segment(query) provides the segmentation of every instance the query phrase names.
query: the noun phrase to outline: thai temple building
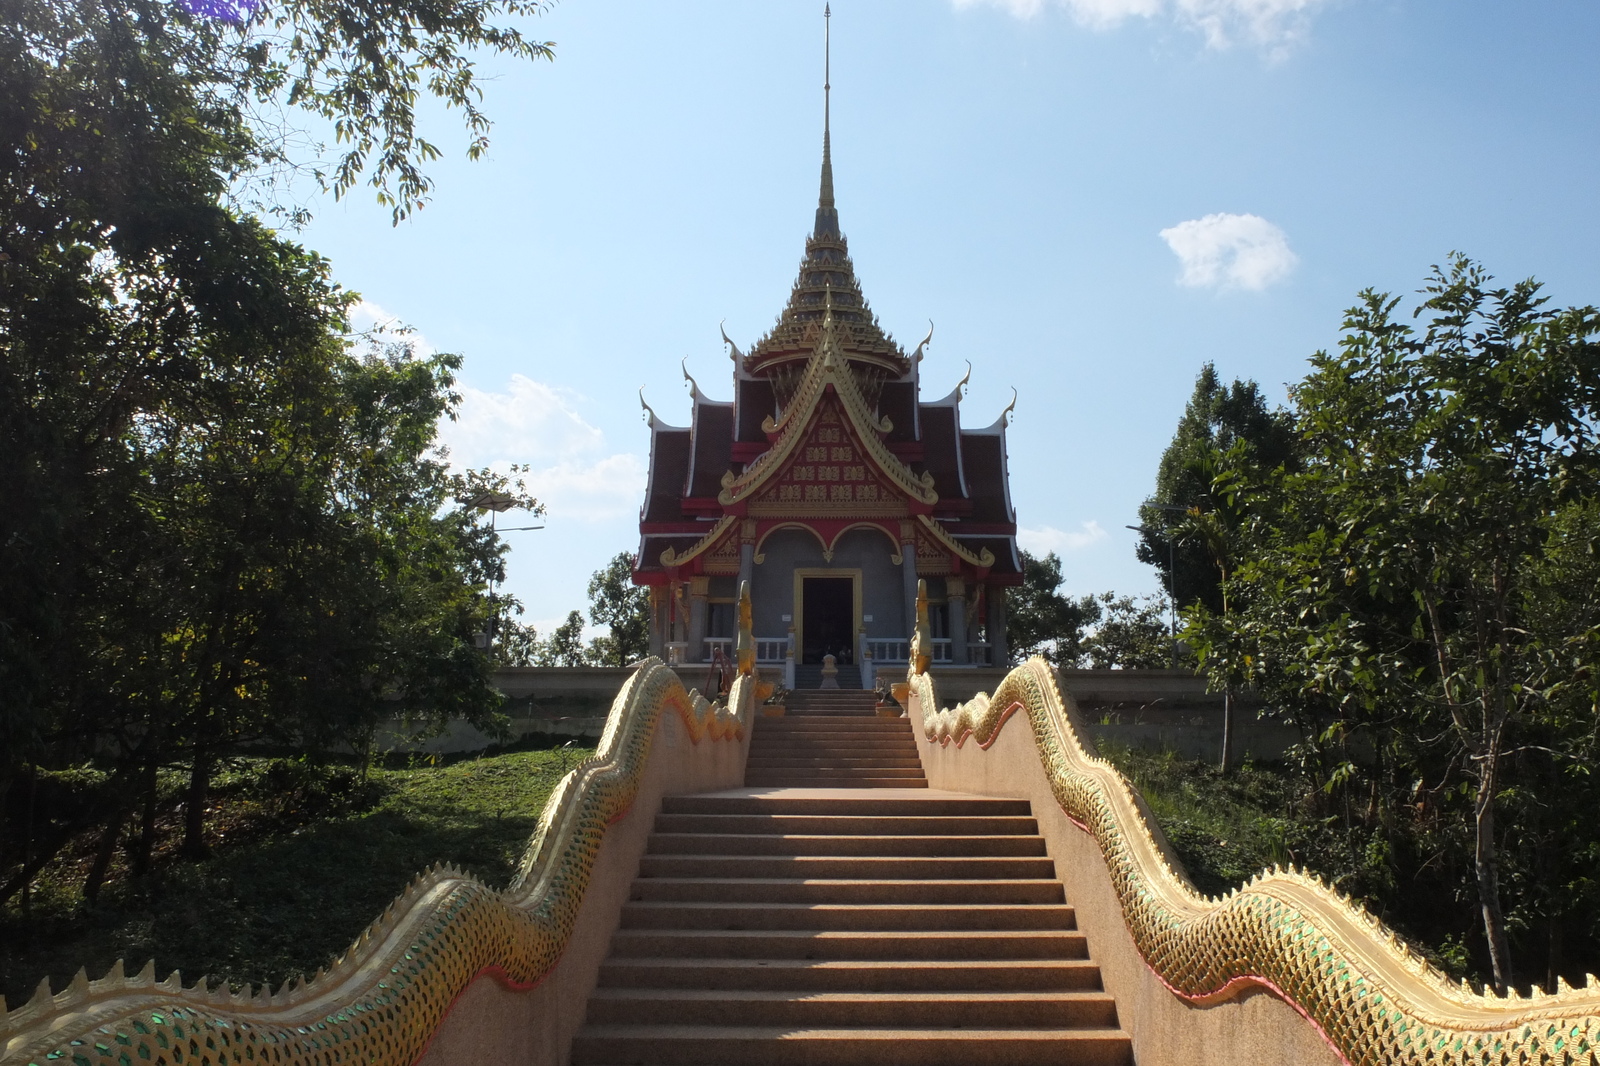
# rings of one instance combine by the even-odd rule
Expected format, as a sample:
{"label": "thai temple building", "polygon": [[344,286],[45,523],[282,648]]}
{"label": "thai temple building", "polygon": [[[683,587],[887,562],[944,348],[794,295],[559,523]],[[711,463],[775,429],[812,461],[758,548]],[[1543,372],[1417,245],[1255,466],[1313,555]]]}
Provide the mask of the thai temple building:
{"label": "thai temple building", "polygon": [[935,662],[945,669],[1005,664],[1006,589],[1022,583],[1007,469],[1006,429],[1010,406],[982,429],[963,426],[961,404],[965,377],[940,399],[922,397],[920,371],[929,336],[908,355],[880,326],[856,279],[835,203],[826,84],[820,196],[796,282],[775,327],[745,352],[723,334],[733,362],[731,400],[709,398],[686,372],[693,397],[688,426],[671,426],[645,405],[651,436],[649,472],[633,581],[651,589],[652,652],[675,664],[707,663],[732,647],[739,582],[750,582],[758,663],[782,670],[786,687],[821,685],[824,659],[833,656],[840,688],[872,687],[879,667],[905,673],[918,579],[927,579]]}

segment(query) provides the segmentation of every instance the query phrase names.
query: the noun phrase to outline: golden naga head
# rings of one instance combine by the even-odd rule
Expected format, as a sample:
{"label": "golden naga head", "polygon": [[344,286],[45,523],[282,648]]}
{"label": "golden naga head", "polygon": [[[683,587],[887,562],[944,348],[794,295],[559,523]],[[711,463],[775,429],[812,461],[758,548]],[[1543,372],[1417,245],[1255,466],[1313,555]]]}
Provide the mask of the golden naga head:
{"label": "golden naga head", "polygon": [[926,579],[919,579],[917,587],[916,608],[916,624],[910,650],[911,669],[914,674],[919,675],[925,673],[932,659],[932,643]]}
{"label": "golden naga head", "polygon": [[743,676],[753,674],[755,670],[755,647],[753,635],[753,614],[748,580],[741,582],[738,609],[738,623],[735,647],[738,673]]}

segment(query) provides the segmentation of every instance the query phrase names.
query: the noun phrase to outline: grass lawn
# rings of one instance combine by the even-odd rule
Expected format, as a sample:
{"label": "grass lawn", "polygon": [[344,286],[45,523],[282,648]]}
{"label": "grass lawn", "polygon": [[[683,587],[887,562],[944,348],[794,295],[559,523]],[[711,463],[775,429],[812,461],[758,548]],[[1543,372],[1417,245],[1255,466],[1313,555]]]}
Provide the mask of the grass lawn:
{"label": "grass lawn", "polygon": [[0,915],[0,991],[14,1008],[26,1000],[46,974],[58,992],[82,965],[97,978],[119,957],[133,973],[154,956],[159,976],[181,969],[187,984],[203,974],[232,982],[278,985],[298,974],[310,974],[343,951],[415,875],[434,862],[454,862],[495,887],[506,885],[555,783],[593,749],[572,747],[562,750],[525,751],[462,760],[443,765],[371,770],[365,782],[349,768],[309,775],[277,760],[247,760],[219,780],[210,817],[213,855],[201,862],[173,858],[171,832],[151,874],[133,881],[117,869],[94,908],[81,898],[82,851],[40,875],[28,914],[14,899]]}

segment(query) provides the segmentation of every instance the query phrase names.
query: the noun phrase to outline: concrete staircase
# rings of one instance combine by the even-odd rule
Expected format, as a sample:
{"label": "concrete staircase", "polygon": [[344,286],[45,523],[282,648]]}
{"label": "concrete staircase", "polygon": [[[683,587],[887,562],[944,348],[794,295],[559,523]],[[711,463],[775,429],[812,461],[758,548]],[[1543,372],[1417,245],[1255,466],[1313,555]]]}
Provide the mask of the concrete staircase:
{"label": "concrete staircase", "polygon": [[784,695],[783,700],[788,715],[876,715],[877,693],[871,690],[841,688],[837,689],[793,689]]}
{"label": "concrete staircase", "polygon": [[[761,787],[665,800],[570,1058],[573,1066],[1013,1066],[1132,1063],[1131,1046],[1075,922],[1027,801],[984,798],[927,790],[905,718],[759,718],[753,736],[747,782],[809,782],[812,787]],[[908,753],[917,777],[882,778],[886,762],[905,763]],[[883,787],[886,780],[920,788]]]}
{"label": "concrete staircase", "polygon": [[807,787],[890,788],[926,788],[926,781],[908,719],[850,715],[826,716],[820,714],[756,719],[746,766],[746,786],[768,788]]}

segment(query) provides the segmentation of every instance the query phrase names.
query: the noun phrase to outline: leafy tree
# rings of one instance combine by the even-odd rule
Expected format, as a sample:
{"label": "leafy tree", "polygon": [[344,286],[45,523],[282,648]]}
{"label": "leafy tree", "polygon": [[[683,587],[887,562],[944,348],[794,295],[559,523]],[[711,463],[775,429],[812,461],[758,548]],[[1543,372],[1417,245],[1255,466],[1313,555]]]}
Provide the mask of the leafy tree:
{"label": "leafy tree", "polygon": [[1091,635],[1083,641],[1083,655],[1092,669],[1169,669],[1173,662],[1173,641],[1166,615],[1167,603],[1164,597],[1150,596],[1137,598],[1106,592],[1098,596],[1099,618]]}
{"label": "leafy tree", "polygon": [[1236,447],[1245,448],[1254,461],[1269,468],[1294,462],[1295,446],[1291,417],[1283,410],[1270,410],[1256,382],[1236,380],[1229,386],[1223,385],[1211,362],[1204,365],[1173,439],[1160,460],[1155,493],[1141,509],[1141,538],[1136,550],[1139,560],[1157,568],[1167,591],[1181,607],[1200,601],[1213,610],[1220,610],[1222,576],[1213,551],[1183,528],[1183,511],[1193,507],[1211,511],[1216,457]]}
{"label": "leafy tree", "polygon": [[[320,153],[290,123],[297,109],[330,126],[343,147],[323,182],[339,196],[366,177],[397,220],[423,204],[431,187],[421,167],[439,151],[416,132],[415,109],[422,91],[464,114],[476,154],[486,127],[469,52],[478,48],[526,58],[550,53],[498,20],[540,9],[517,0],[453,0],[421,7],[408,0],[356,7],[314,0],[238,5],[239,22],[216,16],[224,4],[0,0],[0,455],[0,689],[0,800],[20,778],[35,788],[39,767],[92,756],[110,765],[109,808],[84,813],[113,847],[130,805],[152,795],[161,766],[189,769],[188,836],[197,851],[210,770],[241,744],[273,739],[313,748],[359,737],[379,712],[487,714],[495,700],[467,636],[483,624],[482,584],[499,568],[502,546],[450,500],[460,488],[429,455],[436,419],[452,410],[455,356],[418,360],[403,352],[353,356],[343,341],[351,296],[329,282],[326,264],[245,213],[252,204],[299,221],[305,212],[273,199],[278,180]],[[33,849],[0,888],[1,900],[51,854]]]}
{"label": "leafy tree", "polygon": [[633,558],[629,552],[621,552],[610,560],[606,566],[593,574],[588,585],[590,604],[589,617],[592,624],[609,626],[609,637],[597,638],[592,652],[596,665],[626,666],[648,655],[650,615],[647,589],[632,584]]}
{"label": "leafy tree", "polygon": [[[1600,931],[1588,875],[1554,852],[1593,855],[1598,838],[1592,822],[1600,614],[1593,561],[1600,547],[1593,507],[1600,490],[1600,317],[1593,307],[1549,311],[1532,280],[1496,289],[1480,266],[1460,256],[1430,278],[1418,313],[1431,315],[1420,333],[1393,316],[1398,300],[1369,290],[1347,316],[1340,352],[1313,356],[1311,374],[1292,392],[1302,465],[1268,469],[1231,449],[1213,481],[1213,495],[1244,522],[1225,521],[1237,539],[1226,614],[1196,604],[1186,632],[1219,682],[1247,679],[1301,721],[1328,789],[1351,799],[1365,791],[1376,843],[1421,871],[1461,854],[1493,983],[1502,990],[1516,981],[1513,939],[1519,929],[1585,914],[1591,936]],[[1503,822],[1509,811],[1535,829],[1529,840]],[[1562,849],[1529,847],[1562,838]]]}
{"label": "leafy tree", "polygon": [[560,626],[553,630],[549,639],[542,648],[538,665],[572,667],[592,665],[582,640],[584,621],[581,613],[574,609]]}
{"label": "leafy tree", "polygon": [[1075,600],[1059,592],[1063,579],[1060,558],[1053,551],[1041,559],[1022,550],[1023,584],[1008,594],[1006,628],[1012,663],[1017,664],[1034,655],[1043,655],[1059,668],[1077,667],[1083,652],[1084,630],[1099,621],[1101,609],[1096,597],[1086,596]]}
{"label": "leafy tree", "polygon": [[493,659],[499,665],[514,667],[528,667],[538,665],[543,646],[535,627],[521,623],[512,617],[506,617],[501,620],[498,638],[493,647]]}

